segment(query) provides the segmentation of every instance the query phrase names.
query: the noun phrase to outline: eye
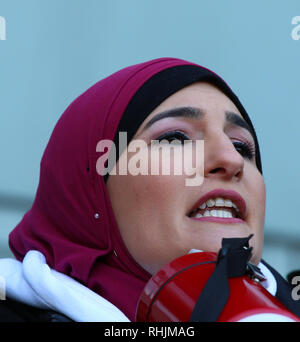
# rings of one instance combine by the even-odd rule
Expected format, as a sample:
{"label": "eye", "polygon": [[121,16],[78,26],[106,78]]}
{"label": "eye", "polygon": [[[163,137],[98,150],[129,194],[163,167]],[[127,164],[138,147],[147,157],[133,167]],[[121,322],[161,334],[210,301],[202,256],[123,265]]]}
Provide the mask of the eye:
{"label": "eye", "polygon": [[234,140],[233,144],[238,152],[245,158],[249,159],[250,161],[255,155],[255,151],[254,146],[247,142],[235,141]]}
{"label": "eye", "polygon": [[168,132],[162,135],[155,140],[159,141],[166,140],[169,142],[171,142],[175,140],[181,141],[182,145],[183,144],[185,140],[190,140],[190,139],[187,135],[180,131],[170,131],[172,132]]}

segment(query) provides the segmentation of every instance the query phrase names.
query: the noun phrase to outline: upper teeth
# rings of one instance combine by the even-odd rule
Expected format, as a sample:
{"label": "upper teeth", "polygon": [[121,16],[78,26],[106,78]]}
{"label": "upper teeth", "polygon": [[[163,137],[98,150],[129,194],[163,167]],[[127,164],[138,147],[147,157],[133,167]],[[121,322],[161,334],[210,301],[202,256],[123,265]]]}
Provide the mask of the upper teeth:
{"label": "upper teeth", "polygon": [[238,210],[238,208],[236,204],[229,199],[219,198],[221,197],[214,199],[209,199],[201,205],[200,206],[199,208],[201,209],[205,209],[207,207],[232,207],[236,209],[237,212]]}
{"label": "upper teeth", "polygon": [[214,210],[216,209],[211,210],[213,206],[214,207],[223,207],[234,208],[236,212],[240,212],[236,204],[234,203],[229,199],[219,197],[214,199],[209,199],[198,207],[198,208],[193,211],[194,215],[199,209],[206,210],[202,213],[204,214],[197,213],[195,217],[209,216],[220,217],[233,217],[232,214],[231,210],[223,210],[225,209],[219,210]]}

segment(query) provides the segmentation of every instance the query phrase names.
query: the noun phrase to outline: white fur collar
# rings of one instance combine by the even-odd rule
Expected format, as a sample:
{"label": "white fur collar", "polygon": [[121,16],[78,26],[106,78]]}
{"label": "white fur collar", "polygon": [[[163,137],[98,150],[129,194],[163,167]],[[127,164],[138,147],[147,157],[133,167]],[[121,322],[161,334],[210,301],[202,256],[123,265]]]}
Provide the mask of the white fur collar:
{"label": "white fur collar", "polygon": [[5,285],[6,297],[40,308],[49,309],[54,310],[65,315],[75,321],[82,322],[128,322],[129,320],[118,308],[97,294],[70,277],[49,268],[43,254],[33,250],[28,252],[22,262],[12,259],[0,259],[0,275],[5,281]]}

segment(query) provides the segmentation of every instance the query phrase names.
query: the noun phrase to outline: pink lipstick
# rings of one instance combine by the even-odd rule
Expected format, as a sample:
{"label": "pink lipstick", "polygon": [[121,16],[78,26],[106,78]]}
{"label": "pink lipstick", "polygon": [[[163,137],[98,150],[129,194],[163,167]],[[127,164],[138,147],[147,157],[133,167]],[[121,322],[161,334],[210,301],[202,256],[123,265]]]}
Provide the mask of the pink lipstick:
{"label": "pink lipstick", "polygon": [[245,201],[240,194],[235,191],[231,190],[220,189],[216,189],[207,193],[198,200],[194,205],[190,211],[188,215],[191,219],[211,222],[228,223],[243,223],[246,215],[246,205]]}

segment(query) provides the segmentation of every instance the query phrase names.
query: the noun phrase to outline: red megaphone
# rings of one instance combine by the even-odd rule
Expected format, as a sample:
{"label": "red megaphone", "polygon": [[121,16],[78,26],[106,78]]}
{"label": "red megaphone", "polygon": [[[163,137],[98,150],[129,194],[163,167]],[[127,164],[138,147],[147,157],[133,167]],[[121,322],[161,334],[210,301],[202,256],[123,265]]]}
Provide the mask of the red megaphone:
{"label": "red megaphone", "polygon": [[[217,254],[208,252],[198,252],[185,255],[176,259],[162,268],[149,280],[144,289],[138,303],[136,315],[136,321],[143,322],[189,322],[196,303],[206,283],[214,271],[216,266]],[[298,317],[291,312],[275,297],[268,292],[264,287],[261,282],[251,278],[247,275],[237,277],[233,277],[228,279],[230,291],[229,297],[217,321],[222,322],[251,321],[300,321]]]}

